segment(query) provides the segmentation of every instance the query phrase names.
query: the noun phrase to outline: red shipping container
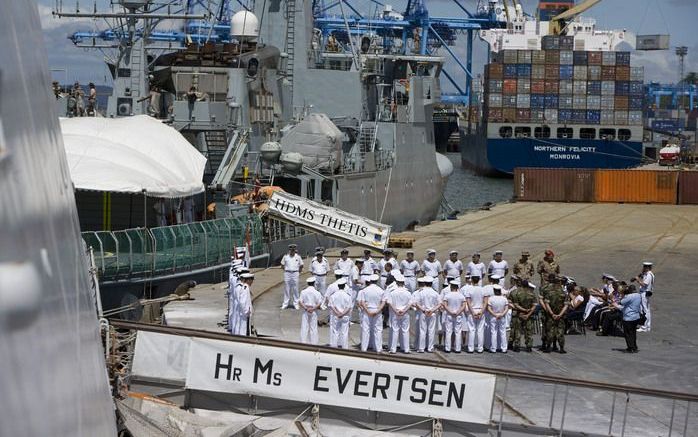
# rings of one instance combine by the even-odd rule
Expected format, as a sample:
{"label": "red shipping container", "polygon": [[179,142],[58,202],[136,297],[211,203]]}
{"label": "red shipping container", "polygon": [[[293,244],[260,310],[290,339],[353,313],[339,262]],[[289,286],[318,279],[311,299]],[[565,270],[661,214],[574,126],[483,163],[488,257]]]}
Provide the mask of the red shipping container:
{"label": "red shipping container", "polygon": [[698,171],[681,171],[679,178],[679,199],[678,203],[682,205],[687,205],[689,204],[694,205],[698,204]]}
{"label": "red shipping container", "polygon": [[517,79],[505,79],[503,85],[502,94],[517,94]]}
{"label": "red shipping container", "polygon": [[531,80],[531,93],[534,94],[544,94],[545,92],[545,81],[543,80]]}
{"label": "red shipping container", "polygon": [[616,67],[614,66],[607,66],[603,65],[601,71],[601,80],[606,81],[615,81],[616,73]]}
{"label": "red shipping container", "polygon": [[615,109],[621,111],[627,111],[629,108],[629,100],[628,96],[615,96],[614,103]]}
{"label": "red shipping container", "polygon": [[500,108],[490,108],[488,112],[488,121],[496,123],[505,121],[503,119],[503,110]]}
{"label": "red shipping container", "polygon": [[621,81],[629,81],[630,79],[630,67],[628,66],[617,66],[615,67],[616,73],[616,80]]}
{"label": "red shipping container", "polygon": [[559,81],[555,80],[546,80],[545,83],[545,94],[558,94],[559,92]]}
{"label": "red shipping container", "polygon": [[514,199],[522,201],[561,202],[594,202],[595,170],[585,169],[554,169],[532,168],[515,168],[514,173]]}
{"label": "red shipping container", "polygon": [[602,52],[587,52],[587,57],[588,65],[602,65],[602,58],[603,60]]}
{"label": "red shipping container", "polygon": [[531,117],[531,110],[529,109],[517,109],[517,114],[516,121],[519,122],[529,122]]}
{"label": "red shipping container", "polygon": [[499,80],[503,79],[503,64],[488,64],[486,67],[486,73],[488,78],[491,79],[495,79]]}

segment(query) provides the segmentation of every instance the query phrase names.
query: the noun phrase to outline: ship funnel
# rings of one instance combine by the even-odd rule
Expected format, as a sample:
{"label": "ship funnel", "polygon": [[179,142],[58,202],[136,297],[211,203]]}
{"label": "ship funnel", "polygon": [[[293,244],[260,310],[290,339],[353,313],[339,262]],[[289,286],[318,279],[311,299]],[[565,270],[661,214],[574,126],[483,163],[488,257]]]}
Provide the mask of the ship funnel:
{"label": "ship funnel", "polygon": [[254,39],[258,37],[259,33],[259,20],[253,13],[246,11],[240,11],[233,15],[231,22],[231,35],[243,39]]}

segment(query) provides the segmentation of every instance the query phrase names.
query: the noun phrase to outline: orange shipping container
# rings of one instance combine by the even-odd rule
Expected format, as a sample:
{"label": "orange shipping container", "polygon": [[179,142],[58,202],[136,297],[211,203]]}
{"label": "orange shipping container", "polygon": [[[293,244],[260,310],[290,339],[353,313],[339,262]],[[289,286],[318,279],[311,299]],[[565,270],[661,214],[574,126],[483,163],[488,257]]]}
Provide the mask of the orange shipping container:
{"label": "orange shipping container", "polygon": [[543,80],[531,80],[531,93],[534,94],[544,94],[545,92],[545,81]]}
{"label": "orange shipping container", "polygon": [[517,79],[505,79],[503,83],[503,87],[502,92],[504,94],[517,94]]}
{"label": "orange shipping container", "polygon": [[658,203],[673,204],[677,202],[678,172],[674,171],[652,170],[597,170],[595,181],[595,196],[597,202],[642,203]]}
{"label": "orange shipping container", "polygon": [[503,64],[493,63],[492,64],[488,64],[486,67],[486,75],[489,79],[493,79],[500,80],[503,78]]}
{"label": "orange shipping container", "polygon": [[581,202],[594,202],[595,170],[585,169],[554,169],[532,168],[516,168],[514,172],[514,198],[523,201]]}

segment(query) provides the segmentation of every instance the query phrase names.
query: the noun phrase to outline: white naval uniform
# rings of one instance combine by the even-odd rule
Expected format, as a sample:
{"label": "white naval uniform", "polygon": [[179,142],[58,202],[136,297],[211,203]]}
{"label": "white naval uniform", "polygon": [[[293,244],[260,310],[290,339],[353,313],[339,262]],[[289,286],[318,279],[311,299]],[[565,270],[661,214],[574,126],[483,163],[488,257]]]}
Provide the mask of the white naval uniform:
{"label": "white naval uniform", "polygon": [[400,269],[405,279],[405,286],[410,292],[414,293],[417,288],[417,274],[420,270],[420,265],[415,259],[410,262],[406,260],[402,260],[400,263]]}
{"label": "white naval uniform", "polygon": [[481,286],[483,278],[486,278],[487,274],[487,269],[484,263],[480,262],[476,264],[470,260],[466,267],[466,275],[473,276],[477,276],[481,279],[477,285]]}
{"label": "white naval uniform", "polygon": [[[391,353],[395,353],[397,349],[397,345],[399,340],[403,352],[409,353],[409,337],[410,317],[409,310],[412,305],[412,295],[406,287],[395,286],[386,299],[390,305],[390,324],[391,328],[390,349]],[[399,315],[392,309],[394,308],[400,311],[405,311],[403,315]]]}
{"label": "white naval uniform", "polygon": [[281,265],[284,269],[284,280],[285,284],[284,295],[284,299],[282,304],[282,308],[287,308],[292,298],[292,304],[296,307],[298,306],[299,292],[299,273],[304,264],[300,255],[296,253],[292,256],[288,254],[284,255],[281,261]]}
{"label": "white naval uniform", "polygon": [[[319,340],[318,331],[318,309],[317,309],[311,313],[304,309],[301,316],[301,324],[300,341],[303,343],[318,344]],[[317,308],[323,301],[323,297],[317,289],[313,286],[309,286],[302,290],[299,299],[303,306],[308,307]]]}
{"label": "white naval uniform", "polygon": [[252,301],[250,288],[248,284],[240,283],[237,288],[237,314],[238,314],[236,322],[235,330],[232,334],[246,336],[247,334],[248,323],[252,310]]}
{"label": "white naval uniform", "polygon": [[[382,351],[382,341],[383,319],[382,313],[380,312],[373,316],[369,316],[365,311],[362,311],[361,326],[362,331],[361,338],[361,351],[367,351],[369,346],[369,341],[372,335],[374,349],[378,352]],[[363,302],[366,308],[372,311],[376,311],[385,300],[386,298],[385,292],[375,284],[370,284],[361,291],[361,297],[360,302]]]}
{"label": "white naval uniform", "polygon": [[431,276],[434,279],[432,283],[432,288],[438,292],[442,291],[441,290],[440,275],[443,270],[440,261],[436,260],[432,262],[426,259],[422,262],[421,269],[425,275]]}
{"label": "white naval uniform", "polygon": [[[499,346],[503,352],[506,352],[508,347],[508,341],[506,329],[507,327],[505,315],[498,319],[490,314],[490,334],[491,338],[490,343],[490,351],[495,353]],[[497,296],[495,295],[488,298],[488,306],[494,313],[500,313],[504,311],[508,308],[508,299],[502,295]]]}
{"label": "white naval uniform", "polygon": [[488,273],[491,275],[498,275],[502,277],[499,281],[499,285],[505,285],[505,280],[506,273],[509,268],[508,262],[505,260],[498,262],[494,260],[491,260],[488,267]]}
{"label": "white naval uniform", "polygon": [[347,314],[342,317],[337,317],[333,310],[331,311],[330,324],[331,335],[330,336],[330,346],[348,349],[349,326],[351,317],[352,299],[345,285],[345,289],[339,289],[330,296],[328,307],[340,313],[344,313],[348,310]]}
{"label": "white naval uniform", "polygon": [[236,323],[237,313],[237,302],[236,287],[238,283],[237,273],[231,271],[229,278],[228,285],[229,283],[228,292],[228,331],[232,333]]}
{"label": "white naval uniform", "polygon": [[326,288],[323,294],[324,294],[324,300],[321,309],[323,310],[327,309],[327,304],[332,294],[339,290],[339,288],[337,282],[340,279],[336,279],[336,280],[329,284]]}
{"label": "white naval uniform", "polygon": [[[398,265],[397,261],[393,257],[386,261],[384,258],[379,261],[378,265],[380,270],[380,282],[381,288],[385,289],[386,285],[387,278],[389,274],[391,275],[397,271]],[[388,273],[385,268],[385,265],[389,263],[392,265],[391,273]]]}
{"label": "white naval uniform", "polygon": [[352,261],[349,257],[345,260],[341,258],[340,258],[335,262],[334,266],[334,270],[341,270],[343,271],[345,276],[350,276],[355,265],[354,261]]}
{"label": "white naval uniform", "polygon": [[463,264],[460,260],[454,262],[449,259],[443,264],[443,269],[447,277],[452,277],[458,279],[460,279],[464,269]]}
{"label": "white naval uniform", "polygon": [[[460,352],[462,348],[462,339],[461,332],[463,324],[463,313],[461,312],[454,316],[451,314],[446,312],[444,327],[445,338],[444,341],[444,348],[446,352],[451,352],[452,336],[455,336],[455,351]],[[460,310],[465,300],[463,294],[458,291],[448,291],[443,298],[443,306],[453,312]]]}
{"label": "white naval uniform", "polygon": [[[464,291],[465,296],[468,300],[469,309],[468,316],[468,327],[469,331],[468,340],[468,351],[472,353],[475,349],[475,340],[477,336],[477,351],[481,353],[484,349],[484,333],[486,322],[486,316],[484,313],[486,303],[485,299],[491,295],[491,291],[489,291],[483,287],[473,286],[468,288]],[[476,319],[473,315],[473,311],[482,313],[480,317]]]}
{"label": "white naval uniform", "polygon": [[365,260],[364,261],[363,266],[361,272],[362,275],[369,275],[373,274],[378,270],[380,270],[380,268],[376,262],[370,256],[367,260],[365,257],[361,259]]}
{"label": "white naval uniform", "polygon": [[651,297],[647,296],[647,292],[653,292],[655,277],[653,271],[648,271],[643,274],[642,280],[642,284],[639,290],[642,300],[642,306],[645,312],[646,318],[646,322],[641,328],[645,331],[649,332],[651,329],[651,314],[650,301]]}
{"label": "white naval uniform", "polygon": [[329,270],[329,264],[324,256],[320,262],[314,257],[310,264],[310,272],[315,278],[315,287],[321,294],[325,292],[326,286],[327,275]]}
{"label": "white naval uniform", "polygon": [[427,352],[433,352],[434,346],[436,327],[436,322],[440,315],[437,310],[440,306],[442,301],[440,294],[428,286],[424,286],[417,293],[417,301],[420,306],[426,310],[430,310],[434,312],[429,316],[422,312],[419,318],[420,325],[417,349],[421,352],[425,350],[425,346]]}

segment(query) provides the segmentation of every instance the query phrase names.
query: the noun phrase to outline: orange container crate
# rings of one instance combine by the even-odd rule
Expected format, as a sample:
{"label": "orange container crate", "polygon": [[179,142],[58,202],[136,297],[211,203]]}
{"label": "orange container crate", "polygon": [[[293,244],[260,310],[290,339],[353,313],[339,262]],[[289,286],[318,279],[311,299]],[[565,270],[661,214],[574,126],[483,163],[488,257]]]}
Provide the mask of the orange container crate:
{"label": "orange container crate", "polygon": [[678,172],[674,171],[652,170],[598,170],[595,179],[595,194],[597,202],[640,203],[652,203],[675,204],[677,200],[678,186]]}

